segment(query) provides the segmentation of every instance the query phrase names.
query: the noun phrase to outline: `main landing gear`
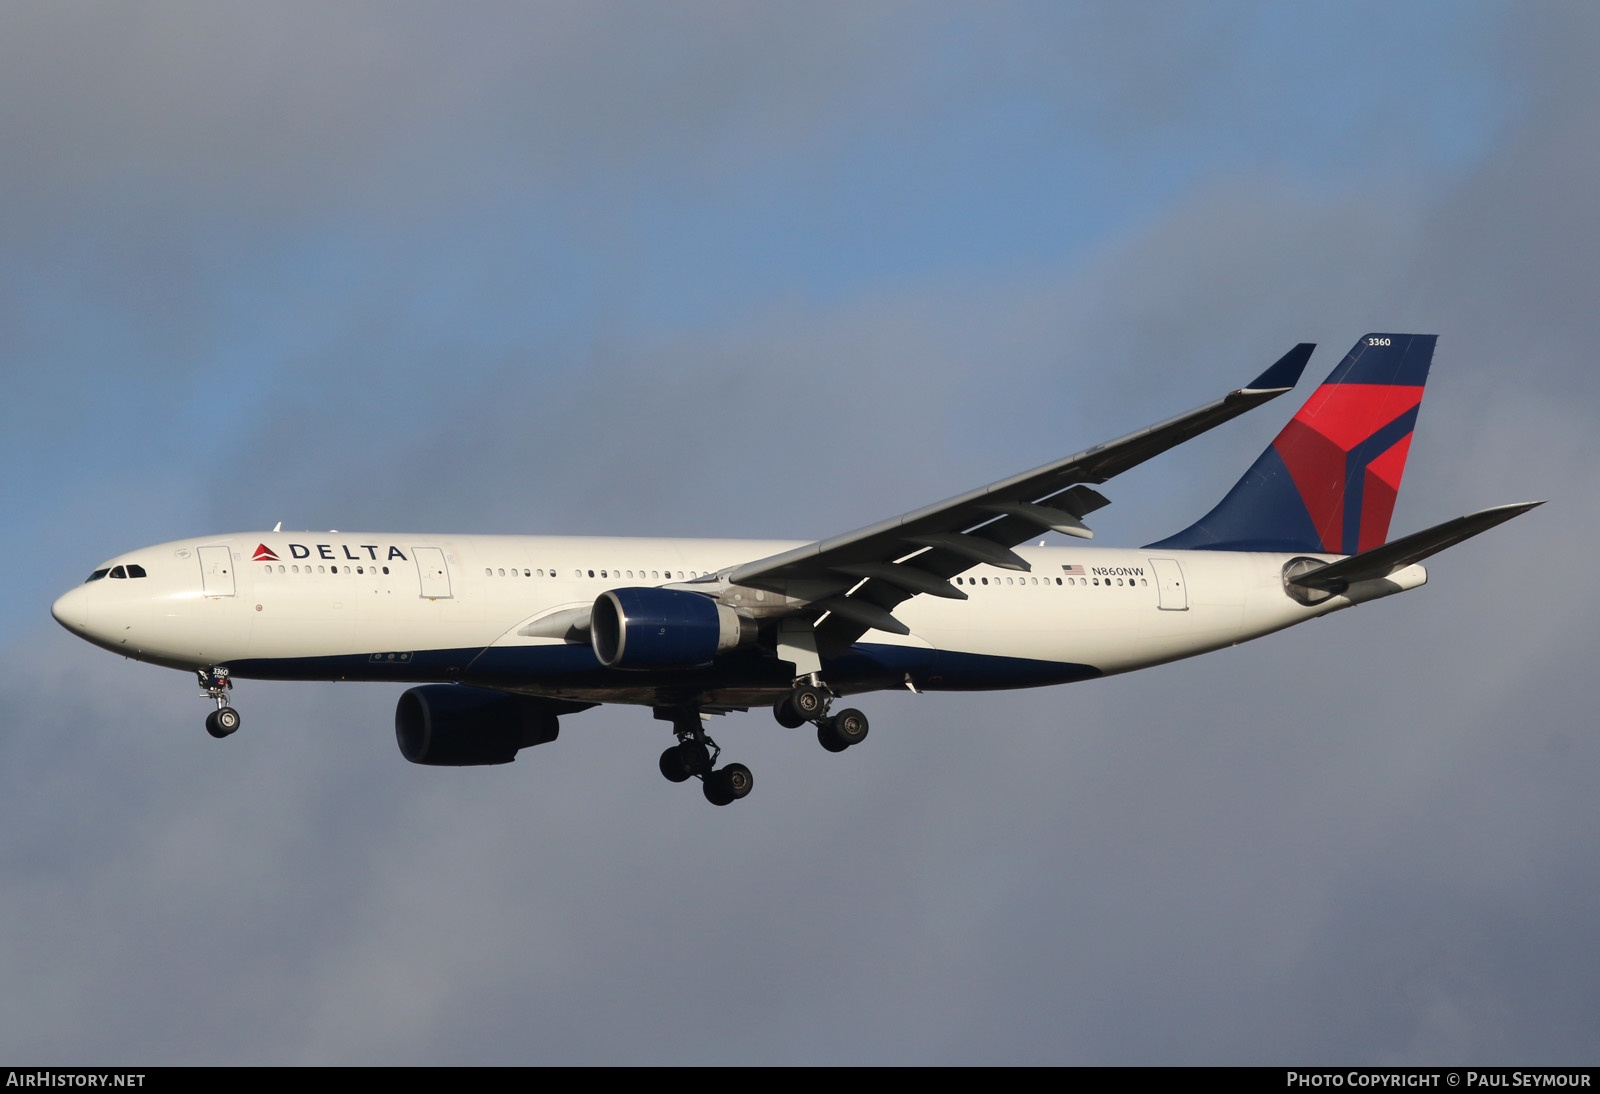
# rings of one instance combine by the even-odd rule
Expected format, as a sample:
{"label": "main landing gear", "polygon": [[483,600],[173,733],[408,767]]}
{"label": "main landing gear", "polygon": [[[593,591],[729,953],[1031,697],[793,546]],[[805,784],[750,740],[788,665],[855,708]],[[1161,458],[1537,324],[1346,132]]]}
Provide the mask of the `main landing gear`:
{"label": "main landing gear", "polygon": [[659,767],[662,775],[670,781],[677,783],[696,777],[702,779],[704,797],[714,805],[725,806],[748,795],[753,786],[753,776],[747,766],[733,762],[717,770],[714,766],[721,750],[705,732],[701,717],[697,710],[660,708],[655,711],[656,718],[672,722],[678,743],[668,748],[660,756]]}
{"label": "main landing gear", "polygon": [[867,735],[869,726],[866,716],[858,709],[848,708],[830,716],[831,695],[813,675],[798,680],[791,692],[774,703],[774,717],[785,728],[798,728],[808,722],[815,724],[819,743],[826,751],[837,753],[863,741]]}
{"label": "main landing gear", "polygon": [[205,723],[208,733],[213,737],[219,739],[229,736],[239,728],[241,721],[239,713],[227,703],[227,694],[233,687],[227,667],[214,667],[197,671],[198,683],[203,690],[201,697],[214,700],[218,708],[207,716]]}

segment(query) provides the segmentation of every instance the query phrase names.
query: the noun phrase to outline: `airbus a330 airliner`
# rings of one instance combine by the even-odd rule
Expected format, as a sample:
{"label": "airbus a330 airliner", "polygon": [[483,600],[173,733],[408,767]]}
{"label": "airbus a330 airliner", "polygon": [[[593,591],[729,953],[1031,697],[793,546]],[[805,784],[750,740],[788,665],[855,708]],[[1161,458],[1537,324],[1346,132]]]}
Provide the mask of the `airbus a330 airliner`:
{"label": "airbus a330 airliner", "polygon": [[1435,336],[1372,333],[1362,338],[1220,503],[1191,527],[1141,549],[1022,546],[1047,531],[1091,539],[1084,518],[1108,502],[1094,486],[1293,388],[1314,347],[1299,344],[1249,384],[1209,404],[1108,443],[880,523],[816,542],[338,533],[240,533],[169,542],[112,558],[53,604],[53,616],[70,631],[116,654],[196,673],[213,710],[206,728],[220,739],[240,726],[228,696],[237,678],[415,682],[397,701],[396,733],[401,754],[412,763],[461,766],[511,762],[520,749],[556,740],[559,718],[605,702],[649,706],[677,738],[660,756],[660,772],[675,783],[699,777],[707,800],[723,806],[750,793],[753,776],[742,763],[716,766],[721,751],[705,731],[708,716],[767,705],[785,727],[813,724],[822,747],[839,753],[865,739],[869,721],[858,709],[832,710],[835,699],[880,689],[987,690],[1061,684],[1143,668],[1221,648],[1426,582],[1420,560],[1542,503],[1494,507],[1388,542],[1386,536],[1436,340]]}

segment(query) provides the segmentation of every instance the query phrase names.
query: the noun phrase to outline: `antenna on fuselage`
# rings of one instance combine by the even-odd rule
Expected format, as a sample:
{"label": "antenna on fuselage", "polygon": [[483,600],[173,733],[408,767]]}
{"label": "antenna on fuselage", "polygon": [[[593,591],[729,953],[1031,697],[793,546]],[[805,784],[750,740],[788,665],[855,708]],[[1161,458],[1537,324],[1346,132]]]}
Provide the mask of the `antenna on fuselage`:
{"label": "antenna on fuselage", "polygon": [[277,532],[281,532],[282,522],[281,520],[276,523],[272,531],[276,533]]}

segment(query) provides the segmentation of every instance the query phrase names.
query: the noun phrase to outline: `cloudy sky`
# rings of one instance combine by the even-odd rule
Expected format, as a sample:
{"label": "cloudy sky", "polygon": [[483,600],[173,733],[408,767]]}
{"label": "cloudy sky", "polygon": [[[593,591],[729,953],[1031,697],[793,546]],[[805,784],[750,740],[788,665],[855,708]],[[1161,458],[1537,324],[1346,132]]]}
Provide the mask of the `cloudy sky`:
{"label": "cloudy sky", "polygon": [[[0,1059],[14,1063],[1593,1063],[1600,1016],[1600,759],[1590,699],[1600,601],[1580,546],[1596,539],[1600,237],[1600,17],[1591,4],[1403,4],[409,4],[11,3],[0,12],[0,548],[10,562],[0,621]],[[1393,528],[1407,532],[1487,505],[1549,497],[1550,505],[1432,561],[1428,587],[1250,645],[1131,676],[1025,693],[867,697],[872,740],[837,757],[757,711],[718,723],[717,738],[758,777],[752,797],[722,811],[656,773],[664,729],[640,710],[602,708],[567,721],[560,740],[500,769],[432,770],[402,762],[390,729],[398,686],[241,683],[244,732],[215,743],[187,676],[109,657],[55,626],[48,603],[107,555],[172,538],[266,527],[819,538],[949,495],[1194,406],[1247,379],[1297,341],[1318,341],[1314,379],[1367,330],[1438,332],[1441,340]],[[1138,545],[1184,527],[1213,503],[1292,412],[1291,397],[1116,480],[1098,542]]]}

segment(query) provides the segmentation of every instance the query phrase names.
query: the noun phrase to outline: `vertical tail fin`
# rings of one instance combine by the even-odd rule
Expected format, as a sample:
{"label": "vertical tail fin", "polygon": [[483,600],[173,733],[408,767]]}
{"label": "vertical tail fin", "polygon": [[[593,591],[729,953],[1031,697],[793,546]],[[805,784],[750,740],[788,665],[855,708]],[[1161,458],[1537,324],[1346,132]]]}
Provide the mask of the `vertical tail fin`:
{"label": "vertical tail fin", "polygon": [[1363,336],[1242,478],[1212,511],[1184,531],[1148,546],[1155,548],[1352,554],[1384,544],[1436,340],[1434,335],[1372,334]]}

